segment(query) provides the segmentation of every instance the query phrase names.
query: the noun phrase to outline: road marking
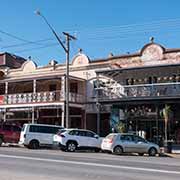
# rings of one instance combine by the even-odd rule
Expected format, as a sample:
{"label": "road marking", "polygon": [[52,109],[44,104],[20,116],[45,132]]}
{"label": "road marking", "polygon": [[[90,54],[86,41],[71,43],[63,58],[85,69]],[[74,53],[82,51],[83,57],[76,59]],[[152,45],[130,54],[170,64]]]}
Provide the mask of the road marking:
{"label": "road marking", "polygon": [[162,170],[158,169],[146,168],[137,167],[133,167],[118,165],[101,164],[99,163],[90,163],[73,161],[59,160],[53,159],[39,158],[23,156],[18,156],[10,155],[0,154],[0,157],[4,158],[8,158],[21,159],[28,160],[39,161],[48,162],[63,163],[67,164],[82,165],[97,167],[102,167],[113,168],[120,169],[135,170],[140,171],[155,172],[171,174],[180,174],[180,171],[171,171],[160,169]]}

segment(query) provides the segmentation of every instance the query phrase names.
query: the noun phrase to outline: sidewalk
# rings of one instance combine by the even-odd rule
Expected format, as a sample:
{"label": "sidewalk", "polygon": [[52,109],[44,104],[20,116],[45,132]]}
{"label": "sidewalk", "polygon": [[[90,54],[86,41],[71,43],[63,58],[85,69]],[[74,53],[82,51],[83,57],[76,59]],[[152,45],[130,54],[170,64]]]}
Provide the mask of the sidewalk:
{"label": "sidewalk", "polygon": [[180,153],[164,153],[167,157],[176,158],[180,158]]}
{"label": "sidewalk", "polygon": [[172,153],[166,153],[164,149],[164,147],[162,148],[160,148],[161,154],[161,156],[165,156],[175,158],[180,158],[180,149],[178,148],[174,148],[172,149]]}

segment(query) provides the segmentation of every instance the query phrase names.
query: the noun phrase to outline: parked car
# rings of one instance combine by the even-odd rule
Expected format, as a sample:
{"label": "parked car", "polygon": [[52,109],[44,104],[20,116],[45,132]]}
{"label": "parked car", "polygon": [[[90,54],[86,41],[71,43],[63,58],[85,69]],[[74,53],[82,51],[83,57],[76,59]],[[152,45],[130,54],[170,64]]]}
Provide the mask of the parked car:
{"label": "parked car", "polygon": [[131,134],[127,134],[114,133],[110,134],[104,138],[101,145],[101,149],[104,151],[109,151],[116,154],[129,153],[138,153],[139,155],[143,155],[146,153],[150,155],[151,156],[155,156],[155,155],[160,153],[160,149],[158,145],[153,143],[149,142],[143,138],[139,136]]}
{"label": "parked car", "polygon": [[54,136],[54,142],[59,145],[62,150],[66,150],[72,152],[73,152],[78,149],[92,149],[96,151],[99,151],[101,146],[102,138],[101,138],[95,133],[89,130],[81,129],[67,129],[66,131],[58,134]]}
{"label": "parked car", "polygon": [[53,144],[53,138],[56,133],[60,130],[64,128],[63,127],[54,125],[38,124],[24,124],[24,125],[21,132],[19,144],[22,144],[27,147],[33,149],[37,149],[41,146],[52,146]]}
{"label": "parked car", "polygon": [[18,143],[20,137],[21,127],[17,125],[13,124],[6,124],[2,123],[4,124],[0,124],[0,145],[1,147],[2,143]]}

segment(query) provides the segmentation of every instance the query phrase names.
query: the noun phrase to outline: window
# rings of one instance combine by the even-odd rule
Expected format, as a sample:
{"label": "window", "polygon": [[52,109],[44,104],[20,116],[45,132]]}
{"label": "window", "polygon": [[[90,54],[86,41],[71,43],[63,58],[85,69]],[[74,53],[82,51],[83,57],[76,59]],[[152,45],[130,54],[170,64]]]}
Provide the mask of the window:
{"label": "window", "polygon": [[3,128],[4,131],[11,131],[12,126],[8,125],[4,125]]}
{"label": "window", "polygon": [[56,134],[57,133],[59,129],[62,129],[59,127],[45,126],[37,126],[31,125],[30,128],[29,132],[30,130],[30,132],[41,133]]}
{"label": "window", "polygon": [[73,130],[69,132],[69,135],[75,135],[75,136],[79,135],[79,132],[77,130]]}
{"label": "window", "polygon": [[17,126],[12,126],[13,131],[18,132],[22,131],[21,130],[21,128]]}
{"label": "window", "polygon": [[121,140],[124,141],[133,141],[132,135],[121,135]]}
{"label": "window", "polygon": [[117,136],[113,134],[114,135],[111,134],[107,136],[106,139],[114,140],[113,139]]}
{"label": "window", "polygon": [[86,136],[86,131],[79,131],[79,134],[77,135],[82,136]]}
{"label": "window", "polygon": [[142,142],[146,143],[146,140],[138,136],[134,136],[134,141],[137,142]]}
{"label": "window", "polygon": [[86,136],[89,137],[95,137],[95,134],[89,131],[86,131]]}

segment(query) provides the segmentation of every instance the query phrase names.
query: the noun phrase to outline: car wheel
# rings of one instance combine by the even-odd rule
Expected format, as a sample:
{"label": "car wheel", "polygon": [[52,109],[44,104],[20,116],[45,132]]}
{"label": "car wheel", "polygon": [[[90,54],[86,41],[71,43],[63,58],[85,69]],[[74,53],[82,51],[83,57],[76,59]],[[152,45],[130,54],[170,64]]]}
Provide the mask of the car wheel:
{"label": "car wheel", "polygon": [[39,147],[39,142],[36,140],[32,140],[29,144],[29,148],[32,149],[38,149]]}
{"label": "car wheel", "polygon": [[1,146],[3,142],[2,138],[0,138],[0,146]]}
{"label": "car wheel", "polygon": [[152,147],[153,148],[150,148],[148,153],[150,157],[151,156],[155,156],[157,154],[157,150],[156,149]]}
{"label": "car wheel", "polygon": [[75,152],[76,148],[77,148],[77,144],[74,142],[68,142],[67,145],[67,151],[71,152]]}
{"label": "car wheel", "polygon": [[123,153],[123,151],[122,147],[118,146],[115,147],[113,152],[115,153],[113,154],[118,154],[119,155]]}
{"label": "car wheel", "polygon": [[145,154],[143,153],[138,153],[139,156],[143,156]]}

